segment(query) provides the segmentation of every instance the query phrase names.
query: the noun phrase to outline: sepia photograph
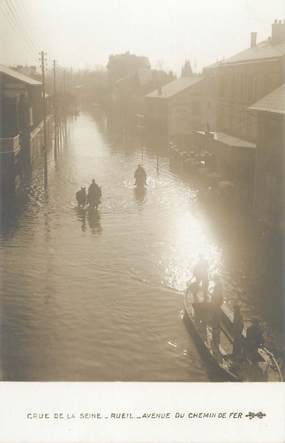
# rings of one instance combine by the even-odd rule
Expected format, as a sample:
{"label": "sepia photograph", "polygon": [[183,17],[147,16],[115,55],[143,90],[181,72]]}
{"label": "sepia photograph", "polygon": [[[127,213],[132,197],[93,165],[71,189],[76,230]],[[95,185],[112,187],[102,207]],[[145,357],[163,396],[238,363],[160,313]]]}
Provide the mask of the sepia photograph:
{"label": "sepia photograph", "polygon": [[284,0],[220,0],[216,1],[150,0],[0,0],[0,257],[1,261],[0,290],[1,345],[0,372],[1,382],[176,382],[208,384],[230,382],[283,382],[285,374],[284,236],[285,232],[285,9]]}

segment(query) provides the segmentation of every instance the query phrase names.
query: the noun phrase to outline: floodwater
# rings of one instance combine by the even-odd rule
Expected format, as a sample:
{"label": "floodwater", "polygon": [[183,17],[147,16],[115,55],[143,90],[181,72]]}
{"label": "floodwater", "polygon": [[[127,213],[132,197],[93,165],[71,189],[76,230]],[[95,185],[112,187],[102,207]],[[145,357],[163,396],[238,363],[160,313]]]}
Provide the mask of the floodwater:
{"label": "floodwater", "polygon": [[[241,222],[237,225],[227,216],[218,222],[199,203],[198,188],[179,174],[168,161],[166,146],[164,155],[152,149],[142,148],[140,144],[111,135],[103,121],[98,122],[90,113],[81,113],[79,117],[68,122],[66,139],[56,153],[50,152],[48,167],[48,187],[44,190],[43,169],[39,164],[27,185],[25,202],[21,212],[2,227],[1,256],[3,273],[1,279],[1,367],[3,380],[178,381],[206,381],[211,379],[181,319],[183,307],[183,292],[191,276],[191,268],[201,253],[209,260],[211,274],[218,272],[223,276],[227,301],[240,300],[246,320],[255,313],[256,295],[248,296],[257,279],[255,265],[258,252],[252,246],[252,231]],[[78,210],[75,201],[75,193],[83,184],[88,185],[94,177],[102,187],[103,199],[98,211]],[[133,173],[138,163],[143,163],[148,175],[146,193],[137,193],[134,187]],[[258,312],[270,332],[271,327],[262,316],[262,305]],[[279,335],[271,333],[277,341]]]}

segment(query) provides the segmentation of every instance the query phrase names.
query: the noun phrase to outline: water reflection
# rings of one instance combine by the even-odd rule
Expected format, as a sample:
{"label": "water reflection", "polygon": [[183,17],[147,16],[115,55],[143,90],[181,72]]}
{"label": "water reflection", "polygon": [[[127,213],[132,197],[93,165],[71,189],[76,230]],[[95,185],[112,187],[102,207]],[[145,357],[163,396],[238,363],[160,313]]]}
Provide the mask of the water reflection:
{"label": "water reflection", "polygon": [[166,261],[165,279],[167,286],[173,287],[179,290],[184,290],[193,276],[192,271],[194,265],[197,261],[200,254],[206,259],[209,264],[209,273],[210,279],[213,274],[221,271],[222,264],[221,251],[212,236],[206,220],[191,211],[187,209],[179,214],[174,213],[172,222],[173,224],[173,231],[169,233],[170,237],[169,248]]}
{"label": "water reflection", "polygon": [[100,221],[101,218],[100,213],[98,210],[98,209],[93,208],[89,208],[87,212],[87,218],[89,227],[92,233],[94,234],[102,232],[102,229]]}
{"label": "water reflection", "polygon": [[141,206],[145,201],[147,191],[146,187],[135,187],[134,190],[134,196],[137,203]]}
{"label": "water reflection", "polygon": [[101,215],[99,210],[95,208],[86,208],[76,207],[76,209],[77,217],[81,224],[81,230],[86,233],[87,224],[92,234],[98,234],[102,232],[101,219]]}

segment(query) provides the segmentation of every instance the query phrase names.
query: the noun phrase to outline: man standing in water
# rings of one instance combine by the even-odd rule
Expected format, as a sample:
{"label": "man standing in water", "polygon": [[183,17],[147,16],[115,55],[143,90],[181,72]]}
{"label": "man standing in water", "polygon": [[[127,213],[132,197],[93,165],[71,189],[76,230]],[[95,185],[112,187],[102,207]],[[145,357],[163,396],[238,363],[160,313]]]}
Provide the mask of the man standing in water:
{"label": "man standing in water", "polygon": [[87,200],[90,206],[98,206],[102,193],[101,189],[96,183],[94,178],[92,181],[92,182],[89,187],[88,190]]}
{"label": "man standing in water", "polygon": [[146,178],[147,176],[144,168],[139,164],[136,170],[134,175],[135,181],[136,186],[145,186],[146,184]]}

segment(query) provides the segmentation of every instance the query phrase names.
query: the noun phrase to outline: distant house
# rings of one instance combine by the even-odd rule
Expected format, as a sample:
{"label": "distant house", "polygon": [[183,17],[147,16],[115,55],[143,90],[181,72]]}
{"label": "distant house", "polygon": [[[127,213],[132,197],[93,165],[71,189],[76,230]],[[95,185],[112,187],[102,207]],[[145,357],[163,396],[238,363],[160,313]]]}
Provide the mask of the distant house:
{"label": "distant house", "polygon": [[163,133],[175,141],[188,143],[194,130],[204,129],[206,124],[206,106],[204,88],[204,78],[197,75],[188,76],[182,77],[154,90],[145,96],[145,112],[146,124],[151,132]]}
{"label": "distant house", "polygon": [[256,160],[255,191],[254,205],[257,216],[271,226],[285,228],[285,177],[284,173],[285,169],[285,82],[284,84],[253,104],[250,109],[256,115],[258,124],[258,130]]}
{"label": "distant house", "polygon": [[163,71],[154,70],[149,67],[139,67],[135,72],[116,80],[112,86],[111,97],[110,96],[109,119],[112,112],[117,123],[120,122],[125,126],[129,126],[130,129],[135,127],[138,114],[144,114],[144,101],[145,95],[154,89],[157,84],[166,84],[173,79],[173,75],[171,72],[167,73]]}

